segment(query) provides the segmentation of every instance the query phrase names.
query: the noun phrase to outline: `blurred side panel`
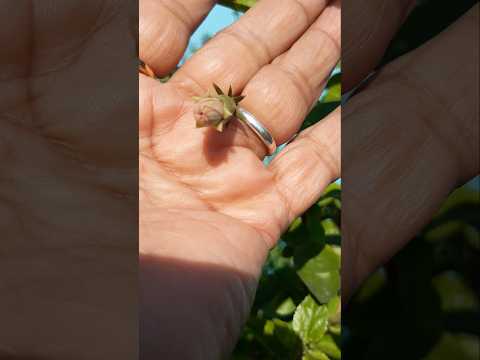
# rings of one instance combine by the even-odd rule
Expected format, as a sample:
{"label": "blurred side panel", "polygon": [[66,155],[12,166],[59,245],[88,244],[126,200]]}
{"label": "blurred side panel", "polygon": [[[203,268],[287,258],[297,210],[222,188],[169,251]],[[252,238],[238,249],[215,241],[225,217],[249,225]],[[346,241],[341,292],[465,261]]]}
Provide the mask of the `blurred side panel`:
{"label": "blurred side panel", "polygon": [[138,337],[137,292],[138,225],[138,80],[137,43],[138,5],[137,1],[27,0],[0,0],[0,359],[55,359],[128,360],[137,358]]}
{"label": "blurred side panel", "polygon": [[349,0],[342,3],[343,108],[342,113],[342,231],[342,292],[343,312],[342,316],[343,358],[347,360],[407,359],[432,360],[452,359],[473,360],[479,358],[480,314],[480,249],[479,124],[479,6],[477,1],[464,0],[453,2],[442,1],[376,0],[361,2]]}

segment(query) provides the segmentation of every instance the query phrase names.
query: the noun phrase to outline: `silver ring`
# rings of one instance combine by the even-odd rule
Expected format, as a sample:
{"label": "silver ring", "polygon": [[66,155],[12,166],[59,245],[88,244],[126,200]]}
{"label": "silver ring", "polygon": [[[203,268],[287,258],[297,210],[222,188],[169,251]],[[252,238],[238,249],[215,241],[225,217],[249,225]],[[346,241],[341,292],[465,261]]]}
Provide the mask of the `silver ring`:
{"label": "silver ring", "polygon": [[266,147],[268,151],[268,155],[272,155],[276,151],[277,147],[276,143],[273,137],[267,129],[263,126],[261,122],[256,119],[252,114],[244,109],[239,107],[237,110],[240,115],[240,120],[242,120],[258,137]]}

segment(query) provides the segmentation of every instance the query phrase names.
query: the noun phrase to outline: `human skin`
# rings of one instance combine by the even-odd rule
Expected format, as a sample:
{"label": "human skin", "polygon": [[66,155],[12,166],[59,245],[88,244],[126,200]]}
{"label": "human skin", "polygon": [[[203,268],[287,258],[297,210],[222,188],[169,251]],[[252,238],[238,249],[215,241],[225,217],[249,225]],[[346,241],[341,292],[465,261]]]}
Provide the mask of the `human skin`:
{"label": "human skin", "polygon": [[[5,56],[0,57],[0,156],[1,160],[0,225],[2,237],[0,257],[0,357],[34,359],[131,359],[136,357],[137,327],[137,143],[127,144],[104,139],[128,139],[136,130],[136,109],[118,76],[117,62],[135,53],[134,46],[124,54],[109,52],[110,26],[125,26],[109,6],[100,18],[101,3],[78,1],[67,13],[55,12],[40,26],[42,43],[30,40],[30,0],[3,3],[0,39]],[[148,78],[140,77],[140,163],[144,164],[141,182],[141,229],[142,342],[145,358],[183,351],[186,356],[220,357],[231,350],[248,312],[264,256],[286,224],[318,197],[325,185],[338,176],[340,157],[338,111],[322,121],[306,136],[299,138],[267,169],[257,164],[265,149],[247,129],[233,127],[223,138],[193,128],[194,120],[177,114],[188,112],[189,100],[197,91],[184,74],[166,87]],[[478,139],[470,141],[462,141],[459,150],[434,146],[435,153],[395,154],[391,163],[404,169],[417,158],[420,164],[440,164],[435,158],[459,158],[434,171],[411,199],[430,205],[415,212],[419,221],[411,225],[404,217],[393,237],[384,236],[381,246],[366,232],[360,237],[343,237],[343,281],[342,292],[348,294],[374,268],[389,258],[431,215],[452,188],[478,172]],[[210,86],[212,79],[251,95],[244,105],[263,121],[281,143],[303,120],[302,110],[289,75],[266,76],[250,84],[258,67],[245,51],[231,51],[224,60],[212,54],[227,52],[222,45],[189,64],[190,69],[200,66],[199,93]],[[467,112],[453,121],[445,114],[428,119],[449,133],[460,130],[461,140],[478,133],[478,119],[471,99],[478,99],[478,86],[468,80],[479,79],[473,68],[458,73],[458,63],[447,56],[455,43],[457,54],[478,57],[478,42],[466,28],[478,22],[473,12],[450,29],[454,38],[439,37],[427,48],[399,63],[404,70],[427,70],[432,60],[447,59],[438,75],[454,73],[459,79],[446,78],[460,89],[454,102],[468,101],[454,110]],[[178,61],[191,31],[212,5],[211,1],[189,1],[192,22],[183,24],[158,2],[149,2],[155,11],[141,10],[140,55],[162,76]],[[399,109],[396,103],[385,104],[379,112],[369,113],[360,99],[380,99],[386,84],[393,84],[386,78],[371,84],[348,111],[345,124],[380,119]],[[316,48],[324,33],[317,30],[308,48],[322,64],[299,64],[299,70],[316,66],[315,76],[325,78],[338,55],[333,41]],[[421,168],[405,181],[391,202],[416,189],[423,175]],[[212,208],[184,183],[202,180],[204,194],[217,197]],[[411,110],[406,115],[412,129],[422,131],[420,115]],[[324,28],[338,42],[337,14]],[[445,96],[446,85],[433,79],[427,87]],[[67,21],[69,12],[81,10],[86,23]],[[418,90],[391,91],[406,103]],[[379,184],[394,177],[379,173],[364,181]],[[117,49],[131,33],[122,31],[111,48]],[[209,172],[182,173],[181,179],[176,173],[208,165]],[[344,186],[344,203],[354,196],[355,187]],[[63,48],[56,46],[62,35],[73,41]],[[382,134],[366,132],[368,141],[381,140]],[[31,64],[36,64],[37,73],[49,75],[32,79]],[[167,168],[166,156],[178,163],[179,168]],[[385,215],[397,221],[398,216],[377,212],[379,224]],[[287,194],[270,190],[278,182]],[[374,24],[373,16],[364,18],[364,27]],[[46,51],[36,52],[32,63],[32,44]],[[355,254],[366,254],[365,260],[355,263]],[[358,49],[368,54],[373,42]],[[295,61],[313,61],[304,54]],[[288,46],[277,44],[275,54]],[[356,194],[364,194],[359,180]],[[266,13],[282,14],[278,7]],[[379,164],[372,155],[372,169]],[[169,126],[179,127],[173,136]],[[352,225],[366,223],[362,217]],[[152,158],[152,143],[158,158]],[[402,213],[412,212],[405,204]],[[96,118],[94,125],[84,119]],[[81,48],[83,57],[74,57]],[[232,63],[227,71],[220,66]],[[173,177],[166,169],[177,170]],[[423,66],[414,69],[421,58]],[[419,136],[413,146],[421,143]]]}
{"label": "human skin", "polygon": [[[473,66],[478,47],[474,29],[476,13],[474,9],[428,44],[382,69],[376,79],[347,103],[343,121],[346,141],[344,145],[344,186],[342,296],[346,302],[365,277],[407,243],[429,220],[451,191],[478,173],[478,86],[475,82],[479,73]],[[182,171],[192,171],[187,178],[188,191],[208,185],[201,193],[201,200],[208,199],[209,205],[202,211],[182,218],[190,209],[159,216],[168,219],[155,231],[148,232],[152,238],[163,229],[169,229],[163,239],[176,238],[157,252],[157,262],[150,256],[146,257],[149,271],[142,286],[149,291],[148,283],[168,284],[163,294],[182,293],[180,297],[168,296],[168,302],[183,298],[183,309],[190,308],[189,316],[198,322],[179,325],[176,312],[169,317],[158,313],[145,322],[143,349],[162,353],[162,343],[149,344],[148,333],[160,333],[168,338],[169,333],[181,333],[203,322],[208,335],[207,344],[199,339],[189,347],[191,357],[223,357],[233,346],[249,307],[266,251],[273,246],[286,225],[316,199],[327,182],[338,176],[340,152],[337,144],[329,142],[338,131],[329,130],[339,113],[334,113],[309,132],[316,135],[314,144],[324,150],[303,152],[300,138],[282,153],[270,167],[255,169],[255,178],[245,165],[229,171],[236,175],[204,182],[209,176],[227,168],[230,158],[233,164],[241,164],[240,154],[251,150],[261,158],[264,154],[262,145],[251,141],[248,131],[234,127],[227,140],[208,135],[208,140],[203,142],[203,154],[176,149],[173,161],[185,165],[185,159],[193,157],[196,165],[216,144],[240,147],[230,157],[217,150],[206,163],[215,167],[197,179],[197,170],[181,165]],[[235,88],[250,96],[246,106],[261,118],[279,142],[287,140],[299,125],[303,117],[289,117],[289,111],[296,107],[294,95],[288,95],[290,85],[280,76],[268,76],[272,69],[268,66],[255,76],[251,75],[263,58],[256,58],[256,65],[243,64],[235,59],[240,50],[223,52],[232,40],[230,34],[212,42],[172,78],[171,86],[181,85],[181,93],[187,88],[187,97],[205,91],[213,80],[225,78],[223,86],[233,83]],[[345,24],[359,38],[344,49],[345,89],[349,90],[367,76],[379,62],[388,44],[412,9],[413,1],[387,1],[378,6],[363,7],[351,18],[357,26]],[[144,292],[142,296],[150,302],[143,309],[148,317],[148,308],[163,303],[159,288],[154,292]],[[184,116],[177,116],[178,126],[186,133],[182,123],[190,124],[187,99]],[[457,58],[473,58],[459,75]],[[159,241],[151,240],[147,255],[155,254]],[[253,43],[249,46],[265,55],[273,52]],[[399,127],[400,121],[384,121],[399,113],[404,127]],[[387,225],[380,233],[378,227],[365,227],[372,222]],[[189,284],[191,291],[177,290],[180,282]],[[189,294],[203,300],[192,307]],[[289,164],[280,168],[289,176],[277,176],[281,162]],[[402,128],[416,136],[399,137]],[[430,63],[439,63],[438,72],[431,72]],[[166,140],[159,153],[169,154]],[[194,141],[189,138],[184,143],[192,150]],[[254,42],[264,34],[253,33]],[[295,66],[296,70],[308,71],[307,67]],[[198,248],[208,244],[209,253]],[[236,36],[241,39],[243,49],[246,36]],[[356,161],[356,154],[362,154],[362,161]],[[265,174],[267,182],[261,182],[261,174]],[[165,199],[165,186],[159,199]],[[161,75],[165,67],[156,66]],[[145,51],[144,59],[154,53]],[[243,78],[242,71],[248,74],[249,80]],[[392,150],[379,154],[381,148]],[[304,59],[309,52],[303,51],[301,55]],[[412,73],[417,78],[410,84]],[[423,104],[414,99],[427,99]],[[184,195],[180,202],[192,197]],[[171,230],[173,221],[179,225]],[[269,178],[273,172],[273,185]],[[312,42],[310,49],[317,49]],[[175,351],[174,345],[167,351]]]}
{"label": "human skin", "polygon": [[[0,46],[1,50],[0,63],[0,359],[86,359],[95,360],[136,358],[138,326],[137,298],[138,220],[138,160],[136,87],[137,81],[136,32],[129,21],[132,11],[122,2],[100,1],[19,1],[2,1],[0,12]],[[130,87],[124,86],[130,76]]]}
{"label": "human skin", "polygon": [[[479,73],[478,4],[441,33],[420,47],[378,70],[375,76],[344,105],[342,115],[342,176],[343,180],[342,225],[342,297],[346,301],[369,274],[384,263],[417,234],[430,220],[451,192],[479,173],[479,119],[478,106],[479,92],[478,83]],[[349,11],[360,15],[347,17],[343,24],[345,29],[358,29],[348,39],[354,37],[356,41],[348,41],[342,48],[343,73],[342,86],[349,90],[374,69],[390,40],[401,25],[411,7],[411,2],[391,0],[365,10],[360,3],[343,4]]]}
{"label": "human skin", "polygon": [[[231,85],[235,92],[247,96],[241,105],[260,119],[279,143],[285,142],[297,131],[319,95],[340,55],[340,2],[311,0],[263,0],[235,24],[212,39],[165,84],[142,75],[139,80],[140,92],[140,245],[141,313],[140,350],[142,358],[218,359],[227,357],[237,340],[252,303],[261,269],[268,252],[291,221],[315,202],[325,187],[340,175],[340,110],[336,111],[313,128],[302,133],[267,168],[262,162],[265,152],[264,146],[253,133],[238,122],[232,122],[224,133],[195,128],[192,96],[204,95],[216,83],[224,89]],[[171,71],[183,52],[187,40],[195,26],[213,5],[213,1],[178,2],[141,0],[140,5],[140,58],[161,76]]]}
{"label": "human skin", "polygon": [[[339,4],[329,6],[328,12],[321,1],[304,1],[305,8],[292,1],[264,1],[250,21],[271,19],[269,26],[279,31],[279,38],[262,38],[267,47],[255,47],[249,37],[240,31],[254,48],[251,53],[233,33],[222,37],[232,50],[227,60],[217,56],[228,52],[211,45],[208,55],[200,54],[167,85],[140,76],[140,123],[130,121],[138,115],[131,88],[125,88],[120,72],[136,68],[135,30],[128,18],[127,2],[39,1],[20,1],[5,3],[0,13],[2,54],[0,58],[0,156],[1,160],[0,225],[2,236],[0,259],[0,359],[131,359],[137,357],[138,339],[137,269],[138,249],[137,229],[140,225],[141,316],[142,358],[218,358],[230,352],[248,313],[260,269],[268,250],[291,219],[313,202],[329,182],[339,176],[339,111],[300,138],[267,170],[262,166],[263,146],[247,129],[233,126],[221,138],[196,128],[189,101],[194,94],[203,94],[214,80],[249,94],[243,105],[260,117],[280,142],[297,130],[339,57]],[[140,55],[161,75],[170,70],[180,57],[191,30],[214,2],[188,1],[187,13],[164,8],[181,2],[141,2]],[[198,89],[189,82],[187,73],[193,69],[200,75]],[[304,181],[311,184],[298,198],[293,192]],[[309,85],[297,79],[303,73],[296,68],[305,70]],[[258,69],[280,54],[274,66]],[[297,56],[308,47],[310,56]],[[150,58],[146,53],[149,44],[154,58]],[[139,124],[139,150],[136,132]],[[301,159],[301,166],[290,167]]]}

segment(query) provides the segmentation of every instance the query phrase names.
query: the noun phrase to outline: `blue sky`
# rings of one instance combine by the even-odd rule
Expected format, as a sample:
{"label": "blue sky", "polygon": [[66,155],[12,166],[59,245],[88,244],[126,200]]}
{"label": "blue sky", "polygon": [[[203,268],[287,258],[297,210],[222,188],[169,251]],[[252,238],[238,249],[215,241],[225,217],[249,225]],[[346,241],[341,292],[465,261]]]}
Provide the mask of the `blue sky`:
{"label": "blue sky", "polygon": [[203,38],[207,35],[211,36],[215,34],[219,31],[228,26],[235,21],[236,21],[239,15],[234,11],[230,9],[220,5],[216,5],[210,13],[191,38],[185,57],[190,57],[193,49],[200,48],[203,41]]}

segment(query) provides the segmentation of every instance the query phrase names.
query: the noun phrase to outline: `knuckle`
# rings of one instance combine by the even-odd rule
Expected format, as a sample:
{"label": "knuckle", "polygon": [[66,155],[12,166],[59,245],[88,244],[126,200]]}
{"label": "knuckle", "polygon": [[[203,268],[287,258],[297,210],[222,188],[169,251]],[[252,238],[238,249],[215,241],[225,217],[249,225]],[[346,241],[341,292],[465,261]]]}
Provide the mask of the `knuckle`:
{"label": "knuckle", "polygon": [[307,146],[311,148],[312,152],[317,158],[322,165],[329,171],[330,177],[333,178],[337,177],[340,172],[339,165],[329,146],[316,138],[309,133],[305,133],[300,139],[305,142]]}
{"label": "knuckle", "polygon": [[311,29],[312,33],[316,35],[318,38],[324,42],[323,48],[327,48],[326,49],[325,53],[334,55],[336,59],[339,58],[341,54],[341,46],[340,41],[335,35],[324,29],[319,27]]}
{"label": "knuckle", "polygon": [[238,45],[247,51],[244,52],[249,55],[256,63],[258,67],[260,67],[269,62],[272,57],[272,55],[269,47],[260,35],[257,34],[247,26],[234,26],[226,29],[219,33],[218,37],[228,37]]}

